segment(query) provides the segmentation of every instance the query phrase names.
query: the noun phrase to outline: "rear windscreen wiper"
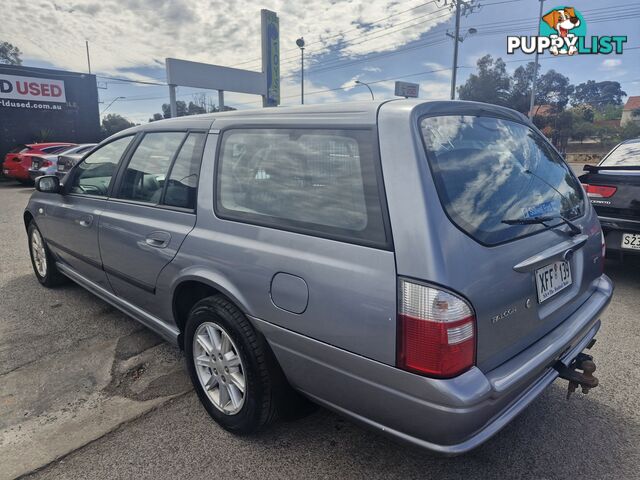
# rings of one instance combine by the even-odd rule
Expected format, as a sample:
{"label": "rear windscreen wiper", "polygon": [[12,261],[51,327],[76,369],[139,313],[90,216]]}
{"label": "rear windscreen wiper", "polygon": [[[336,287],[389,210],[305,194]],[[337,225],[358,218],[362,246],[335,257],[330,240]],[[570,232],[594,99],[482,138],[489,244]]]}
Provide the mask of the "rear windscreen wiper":
{"label": "rear windscreen wiper", "polygon": [[582,233],[582,229],[577,225],[571,221],[561,215],[557,215],[555,216],[539,216],[527,218],[512,219],[508,219],[502,220],[502,223],[510,225],[518,225],[541,224],[548,228],[552,228],[545,223],[555,220],[560,220],[569,227],[572,236],[577,235]]}

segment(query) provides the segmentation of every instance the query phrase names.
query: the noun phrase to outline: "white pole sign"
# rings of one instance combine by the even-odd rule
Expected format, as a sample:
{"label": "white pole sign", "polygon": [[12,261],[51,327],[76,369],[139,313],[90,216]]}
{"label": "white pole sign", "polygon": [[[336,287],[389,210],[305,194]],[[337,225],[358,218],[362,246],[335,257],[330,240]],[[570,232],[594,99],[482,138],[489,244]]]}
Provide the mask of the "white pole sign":
{"label": "white pole sign", "polygon": [[399,81],[395,81],[395,95],[408,98],[417,98],[419,93],[419,84],[412,83]]}

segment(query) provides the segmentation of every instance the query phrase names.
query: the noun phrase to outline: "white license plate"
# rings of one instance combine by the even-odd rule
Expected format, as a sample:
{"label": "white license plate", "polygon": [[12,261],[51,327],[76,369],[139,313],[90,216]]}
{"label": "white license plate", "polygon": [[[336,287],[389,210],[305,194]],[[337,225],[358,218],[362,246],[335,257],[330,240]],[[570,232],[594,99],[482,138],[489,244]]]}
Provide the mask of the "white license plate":
{"label": "white license plate", "polygon": [[57,167],[58,171],[64,171],[65,167],[65,165],[63,164],[59,164]]}
{"label": "white license plate", "polygon": [[39,168],[39,167],[38,163],[34,162],[32,162],[31,167],[31,169],[35,169],[34,170]]}
{"label": "white license plate", "polygon": [[640,250],[640,234],[624,233],[623,232],[621,246],[623,249],[627,249]]}
{"label": "white license plate", "polygon": [[572,283],[571,271],[569,262],[564,261],[560,261],[545,266],[535,271],[535,275],[538,295],[538,301],[541,303],[550,298],[567,287]]}

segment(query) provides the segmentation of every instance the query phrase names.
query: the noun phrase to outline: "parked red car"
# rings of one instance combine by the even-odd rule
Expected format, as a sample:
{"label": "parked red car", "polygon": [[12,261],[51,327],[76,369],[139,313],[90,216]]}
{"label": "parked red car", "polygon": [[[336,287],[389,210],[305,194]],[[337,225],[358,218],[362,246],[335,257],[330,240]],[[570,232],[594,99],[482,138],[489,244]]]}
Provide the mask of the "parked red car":
{"label": "parked red car", "polygon": [[38,143],[21,145],[6,154],[2,167],[2,171],[5,176],[26,184],[32,182],[29,173],[29,169],[32,163],[31,154],[53,154],[75,145],[74,143],[64,142],[51,142],[49,143]]}

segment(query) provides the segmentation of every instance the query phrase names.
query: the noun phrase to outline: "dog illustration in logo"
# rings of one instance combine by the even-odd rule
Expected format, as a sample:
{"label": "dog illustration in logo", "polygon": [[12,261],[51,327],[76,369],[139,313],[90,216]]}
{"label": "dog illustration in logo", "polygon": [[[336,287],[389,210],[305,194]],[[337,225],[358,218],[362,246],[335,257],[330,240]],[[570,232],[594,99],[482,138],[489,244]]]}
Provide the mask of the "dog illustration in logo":
{"label": "dog illustration in logo", "polygon": [[[575,38],[574,34],[570,33],[571,30],[581,25],[581,23],[575,12],[575,9],[570,7],[560,8],[562,9],[553,10],[541,18],[553,29],[558,32],[558,35],[550,35],[550,39],[560,39],[564,42],[564,38]],[[553,55],[564,54],[574,55],[578,51],[576,46],[570,46],[568,52],[565,46],[559,48],[555,45],[550,48],[550,50]]]}

